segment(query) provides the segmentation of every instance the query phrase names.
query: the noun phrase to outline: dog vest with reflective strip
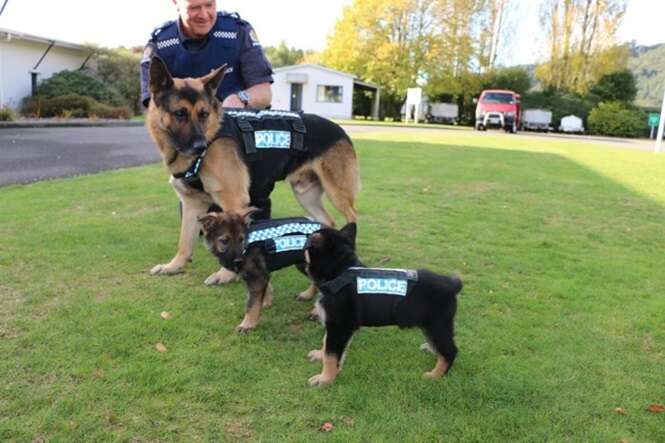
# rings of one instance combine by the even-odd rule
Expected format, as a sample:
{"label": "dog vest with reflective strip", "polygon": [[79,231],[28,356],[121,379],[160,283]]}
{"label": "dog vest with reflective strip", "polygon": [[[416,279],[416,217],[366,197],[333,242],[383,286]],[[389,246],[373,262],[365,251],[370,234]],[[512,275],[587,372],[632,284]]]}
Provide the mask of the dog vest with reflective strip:
{"label": "dog vest with reflective strip", "polygon": [[[335,279],[329,281],[319,287],[320,291],[325,295],[333,297],[340,295],[349,295],[353,297],[358,321],[363,326],[381,326],[398,324],[396,313],[396,308],[408,295],[418,280],[417,271],[413,270],[378,268],[351,267]],[[321,302],[325,305],[325,300]]]}
{"label": "dog vest with reflective strip", "polygon": [[245,254],[252,247],[259,247],[263,250],[267,267],[270,272],[292,265],[304,262],[304,247],[309,235],[322,228],[321,224],[303,217],[289,218],[256,221],[251,224],[248,230],[245,243]]}
{"label": "dog vest with reflective strip", "polygon": [[[301,114],[287,111],[232,109],[226,109],[223,115],[222,126],[216,137],[228,137],[233,138],[240,148],[240,152],[246,159],[251,178],[250,195],[251,201],[267,199],[276,181],[284,179],[293,168],[299,157],[306,149],[304,142],[304,137],[307,132]],[[174,174],[174,178],[181,179],[191,187],[203,191],[203,186],[199,177],[199,172],[202,160],[207,153],[207,149],[195,159],[186,171]]]}
{"label": "dog vest with reflective strip", "polygon": [[302,162],[308,147],[305,143],[305,138],[307,131],[303,118],[303,114],[289,111],[269,110],[230,109],[225,110],[221,128],[218,137],[229,137],[234,139],[238,145],[247,165],[251,179],[249,192],[252,203],[267,201],[274,187],[275,182],[282,180]]}

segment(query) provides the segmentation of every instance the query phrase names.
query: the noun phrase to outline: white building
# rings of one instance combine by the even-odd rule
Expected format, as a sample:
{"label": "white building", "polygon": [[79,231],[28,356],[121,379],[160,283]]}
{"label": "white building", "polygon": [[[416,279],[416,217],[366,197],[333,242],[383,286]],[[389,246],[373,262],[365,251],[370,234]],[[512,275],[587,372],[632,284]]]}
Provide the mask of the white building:
{"label": "white building", "polygon": [[6,106],[17,108],[24,97],[31,95],[39,82],[62,70],[75,70],[81,68],[91,56],[91,49],[84,46],[31,35],[6,29],[0,27],[0,108]]}
{"label": "white building", "polygon": [[330,118],[343,119],[348,119],[352,118],[354,87],[374,92],[372,111],[373,118],[378,120],[378,114],[380,95],[380,90],[378,86],[358,80],[356,76],[314,64],[301,64],[282,67],[274,69],[274,82],[272,86],[272,108],[296,111],[302,110],[308,113],[313,113]]}

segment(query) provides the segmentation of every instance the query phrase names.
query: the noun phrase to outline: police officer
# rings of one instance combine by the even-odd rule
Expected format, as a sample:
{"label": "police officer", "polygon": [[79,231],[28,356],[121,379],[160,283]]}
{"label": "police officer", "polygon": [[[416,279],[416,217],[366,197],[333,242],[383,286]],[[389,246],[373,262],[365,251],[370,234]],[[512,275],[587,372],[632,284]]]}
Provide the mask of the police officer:
{"label": "police officer", "polygon": [[[141,81],[142,103],[147,107],[150,99],[149,79],[150,63],[152,56],[159,56],[165,63],[171,74],[176,78],[200,77],[226,63],[228,67],[217,94],[222,106],[228,108],[245,108],[264,109],[271,105],[272,66],[265,56],[256,34],[251,25],[236,14],[217,12],[215,0],[171,0],[177,9],[179,16],[178,20],[167,22],[153,31],[151,38],[145,47],[141,63]],[[262,209],[262,213],[256,218],[270,218],[271,202],[268,196],[263,195],[260,199],[252,199],[252,205]],[[215,205],[210,210],[220,210]]]}
{"label": "police officer", "polygon": [[269,107],[271,100],[272,67],[264,54],[255,32],[250,24],[236,15],[216,11],[216,0],[172,0],[179,14],[179,19],[164,24],[153,31],[151,38],[145,47],[141,65],[141,77],[142,103],[147,106],[150,98],[149,83],[149,68],[151,58],[156,55],[162,58],[172,75],[179,78],[202,76],[226,63],[229,67],[217,93],[223,107],[241,108],[246,107],[261,109]]}

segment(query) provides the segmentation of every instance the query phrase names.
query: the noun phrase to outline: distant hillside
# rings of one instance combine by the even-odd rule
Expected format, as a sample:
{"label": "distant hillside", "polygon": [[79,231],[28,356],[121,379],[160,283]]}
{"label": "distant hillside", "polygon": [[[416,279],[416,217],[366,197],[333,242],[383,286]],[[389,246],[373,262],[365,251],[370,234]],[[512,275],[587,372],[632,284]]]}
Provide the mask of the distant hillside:
{"label": "distant hillside", "polygon": [[[631,57],[629,60],[629,67],[636,78],[638,91],[636,99],[636,104],[640,106],[654,108],[660,108],[665,86],[665,43],[652,46],[634,46],[631,50]],[[540,86],[535,76],[535,72],[536,64],[518,66],[527,71],[531,80],[534,90],[539,90]]]}
{"label": "distant hillside", "polygon": [[656,107],[660,107],[665,87],[665,44],[651,46],[637,46],[632,49],[632,55],[628,65],[637,79],[638,92],[636,102],[639,106]]}

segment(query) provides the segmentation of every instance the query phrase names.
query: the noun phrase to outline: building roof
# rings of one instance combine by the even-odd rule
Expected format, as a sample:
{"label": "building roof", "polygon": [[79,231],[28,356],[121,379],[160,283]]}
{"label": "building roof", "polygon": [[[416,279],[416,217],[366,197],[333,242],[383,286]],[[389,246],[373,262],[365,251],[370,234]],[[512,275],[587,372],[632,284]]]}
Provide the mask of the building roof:
{"label": "building roof", "polygon": [[90,51],[91,49],[83,45],[48,38],[29,34],[4,28],[0,28],[0,40],[11,41],[12,39],[16,39],[20,40],[46,44],[49,45],[53,43],[55,46],[82,51]]}
{"label": "building roof", "polygon": [[312,68],[332,73],[354,79],[358,77],[357,76],[347,73],[340,71],[335,70],[330,68],[315,64],[295,64],[297,65],[292,65],[275,68],[273,72],[284,72],[288,71],[299,70],[303,68]]}
{"label": "building roof", "polygon": [[274,72],[279,73],[279,72],[296,71],[305,68],[311,68],[320,70],[339,75],[349,78],[353,79],[355,84],[367,88],[380,90],[380,86],[373,83],[368,82],[360,80],[357,76],[320,65],[316,64],[296,64],[294,65],[290,65],[277,68],[274,69]]}

